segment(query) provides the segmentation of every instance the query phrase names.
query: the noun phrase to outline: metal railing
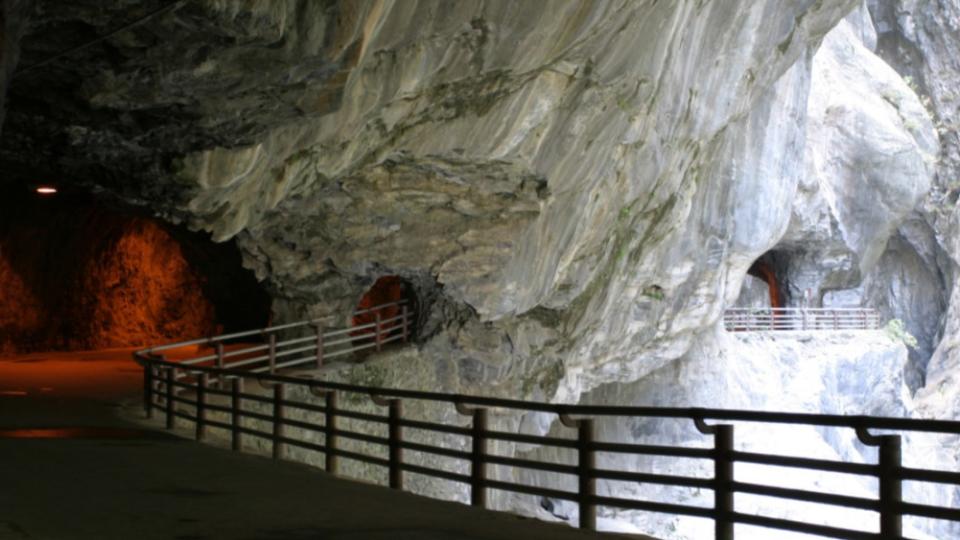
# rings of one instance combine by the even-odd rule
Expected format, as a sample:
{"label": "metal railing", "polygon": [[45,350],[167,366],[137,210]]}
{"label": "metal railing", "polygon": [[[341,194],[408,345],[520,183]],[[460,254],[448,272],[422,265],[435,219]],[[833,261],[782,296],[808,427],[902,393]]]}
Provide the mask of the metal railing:
{"label": "metal railing", "polygon": [[724,324],[727,331],[799,331],[822,330],[874,330],[880,327],[880,315],[876,310],[865,308],[730,308],[724,312]]}
{"label": "metal railing", "polygon": [[[843,539],[893,540],[903,538],[903,515],[960,522],[959,509],[905,501],[901,495],[904,482],[960,485],[959,472],[903,466],[900,432],[960,434],[960,422],[949,421],[706,409],[567,405],[384,388],[329,382],[253,369],[236,369],[240,362],[224,363],[218,357],[175,362],[155,354],[171,345],[137,352],[134,356],[144,368],[144,407],[148,418],[159,410],[172,430],[180,419],[192,422],[197,440],[206,439],[210,428],[222,430],[234,450],[242,450],[246,436],[268,441],[274,458],[285,459],[291,447],[322,453],[326,471],[337,475],[341,458],[384,468],[390,488],[403,490],[405,474],[416,474],[468,486],[471,505],[487,508],[490,489],[570,501],[579,506],[579,527],[596,531],[598,506],[713,519],[716,540],[733,540],[735,523]],[[878,448],[876,463],[788,456],[736,449],[733,422],[794,426],[802,425],[853,431],[864,445]],[[844,473],[878,480],[875,498],[739,481],[734,474],[735,463],[789,468],[810,473]],[[872,532],[737,511],[734,494],[747,494],[875,512],[877,521],[865,524]],[[669,419],[691,422],[708,446],[698,447],[624,443],[597,440],[596,421],[615,417]],[[613,481],[712,490],[712,507],[601,495],[597,483]],[[597,467],[597,456],[624,455],[701,460],[714,471],[710,478]],[[574,438],[516,433],[490,428],[490,412],[555,414]],[[493,478],[488,472],[490,466],[555,473],[577,479],[573,490],[556,489]],[[489,452],[493,441],[567,449],[576,456],[576,464],[506,456]],[[452,407],[468,425],[405,417],[404,403]],[[459,448],[409,440],[410,431],[463,439]],[[459,472],[414,463],[411,454],[451,459],[463,465]],[[369,407],[382,407],[387,414],[360,411],[356,404],[364,399]],[[270,393],[253,393],[244,384],[255,382]],[[347,450],[345,441],[362,442],[364,446]],[[299,345],[299,339],[290,339],[275,346]],[[343,429],[340,419],[348,419],[355,429]],[[291,399],[293,389],[309,399]]]}
{"label": "metal railing", "polygon": [[[152,357],[166,361],[166,353],[173,353],[188,347],[201,347],[204,353],[178,361],[182,365],[216,367],[222,369],[236,370],[242,368],[248,373],[275,372],[279,369],[310,365],[316,368],[323,367],[325,361],[349,356],[362,351],[381,351],[385,345],[395,342],[407,342],[411,333],[413,321],[408,301],[402,300],[352,312],[353,319],[372,319],[372,322],[339,329],[325,329],[322,319],[285,324],[254,330],[197,339],[152,347],[136,352],[137,358]],[[306,328],[312,329],[311,335],[277,341],[281,333],[299,331]],[[243,344],[231,348],[228,343],[251,339],[263,339],[263,344]]]}

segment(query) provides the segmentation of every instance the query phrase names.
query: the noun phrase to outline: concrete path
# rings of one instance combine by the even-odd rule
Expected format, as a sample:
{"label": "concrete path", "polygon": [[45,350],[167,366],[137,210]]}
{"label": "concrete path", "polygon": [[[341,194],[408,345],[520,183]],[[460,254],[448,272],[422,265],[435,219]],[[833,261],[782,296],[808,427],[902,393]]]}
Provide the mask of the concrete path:
{"label": "concrete path", "polygon": [[45,539],[112,539],[389,540],[520,539],[569,540],[601,537],[563,526],[392,491],[385,488],[334,478],[310,467],[210,447],[122,420],[118,411],[138,404],[141,381],[139,371],[129,358],[128,350],[103,353],[36,355],[0,359],[0,540]]}

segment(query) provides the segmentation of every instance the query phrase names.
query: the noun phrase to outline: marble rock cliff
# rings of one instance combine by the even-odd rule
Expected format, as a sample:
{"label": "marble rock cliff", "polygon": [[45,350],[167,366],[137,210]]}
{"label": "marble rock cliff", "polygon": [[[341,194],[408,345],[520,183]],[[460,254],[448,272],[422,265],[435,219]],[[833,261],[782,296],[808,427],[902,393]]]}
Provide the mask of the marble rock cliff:
{"label": "marble rock cliff", "polygon": [[[782,254],[783,273],[794,295],[811,286],[821,295],[846,290],[903,318],[922,342],[914,363],[913,387],[920,386],[944,308],[942,263],[949,258],[917,204],[929,191],[938,141],[926,111],[906,81],[871,51],[878,41],[869,12],[854,2],[552,2],[550,8],[515,2],[206,2],[77,4],[5,2],[8,36],[25,35],[0,157],[10,176],[57,175],[238,244],[272,296],[276,321],[323,316],[340,325],[365,288],[382,274],[398,274],[413,284],[421,301],[419,351],[448,374],[448,389],[570,401],[599,384],[637,379],[683,354],[735,299],[749,263],[771,249]],[[43,61],[92,35],[102,35],[137,16],[151,19],[58,61]],[[926,287],[896,287],[897,276],[922,281]],[[18,51],[7,46],[3,58],[10,73]],[[824,36],[855,8],[859,9],[824,41]]]}
{"label": "marble rock cliff", "polygon": [[[70,61],[27,69],[91,29],[100,34],[125,19],[152,12],[148,2],[131,12],[118,2],[94,6],[38,2],[21,49],[25,73],[15,79],[0,157],[12,172],[42,166],[224,239],[234,238],[272,294],[278,319],[328,315],[339,322],[378,275],[395,273],[415,283],[423,300],[421,352],[455,375],[448,390],[514,393],[532,380],[545,390],[536,398],[570,400],[599,383],[635,379],[681,355],[737,293],[745,268],[784,234],[802,166],[812,50],[855,2],[552,2],[549,7],[521,2],[203,2],[176,4],[144,24],[106,40],[110,56],[83,49]],[[58,40],[40,40],[57,29]]]}
{"label": "marble rock cliff", "polygon": [[[4,0],[0,84],[7,98],[0,157],[5,182],[52,176],[236,245],[270,295],[275,323],[316,317],[343,326],[365,290],[382,275],[401,276],[418,298],[416,342],[329,376],[354,382],[563,402],[787,408],[821,412],[954,416],[960,402],[957,262],[960,258],[956,175],[960,165],[956,136],[960,5],[946,0],[563,1],[326,1],[234,0],[77,2]],[[781,342],[725,334],[719,321],[725,308],[738,303],[763,304],[763,290],[746,273],[759,257],[777,272],[786,303],[877,307],[886,319],[901,318],[918,343],[911,349],[873,332],[862,351],[841,336]],[[688,433],[663,426],[604,426],[614,438],[641,440],[653,434],[683,443]],[[856,453],[850,442],[813,432],[810,451],[828,457]],[[504,428],[543,433],[558,429],[554,420],[532,415],[500,419]],[[638,531],[699,535],[692,524],[627,518]],[[503,501],[495,505],[566,519],[569,510],[549,502]],[[510,447],[506,455],[532,455],[545,450]],[[149,20],[119,32],[111,32],[140,17]]]}
{"label": "marble rock cliff", "polygon": [[926,268],[932,269],[945,313],[934,327],[937,333],[932,346],[933,352],[926,369],[927,386],[919,391],[930,408],[927,413],[953,416],[960,399],[954,373],[960,360],[960,330],[957,313],[960,291],[956,280],[960,246],[957,242],[960,225],[957,203],[960,186],[958,179],[960,160],[958,132],[958,94],[956,90],[960,77],[960,5],[955,2],[935,2],[929,3],[904,0],[895,2],[870,2],[870,8],[876,21],[878,53],[914,87],[934,117],[940,140],[933,186],[906,226],[901,228],[901,237],[916,245]]}

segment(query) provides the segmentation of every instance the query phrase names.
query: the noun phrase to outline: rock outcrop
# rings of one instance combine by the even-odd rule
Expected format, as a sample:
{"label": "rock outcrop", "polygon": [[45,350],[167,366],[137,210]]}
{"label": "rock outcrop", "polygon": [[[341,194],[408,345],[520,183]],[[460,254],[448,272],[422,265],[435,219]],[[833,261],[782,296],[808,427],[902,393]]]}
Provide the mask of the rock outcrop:
{"label": "rock outcrop", "polygon": [[922,96],[925,104],[934,116],[941,143],[934,186],[915,217],[901,234],[914,247],[928,272],[928,279],[912,279],[923,284],[922,289],[938,288],[940,304],[948,306],[938,321],[925,320],[926,328],[936,328],[933,344],[936,348],[926,370],[926,387],[920,391],[922,401],[931,402],[925,413],[953,416],[960,401],[953,374],[960,363],[960,327],[957,323],[960,295],[956,278],[960,249],[957,239],[960,228],[957,200],[960,189],[957,180],[960,169],[960,140],[958,136],[960,95],[956,90],[960,81],[960,6],[955,2],[921,2],[903,0],[894,2],[869,2],[878,30],[878,53],[901,73]]}
{"label": "rock outcrop", "polygon": [[830,307],[870,307],[879,309],[884,319],[901,318],[920,343],[911,352],[910,385],[915,389],[922,384],[926,363],[935,345],[939,320],[945,307],[936,264],[932,263],[917,231],[916,212],[934,185],[938,141],[932,120],[919,98],[901,76],[869,49],[874,40],[869,14],[862,9],[826,37],[814,60],[812,88],[809,103],[805,173],[794,204],[790,227],[776,247],[788,291],[796,306],[805,295],[813,298],[815,304]]}

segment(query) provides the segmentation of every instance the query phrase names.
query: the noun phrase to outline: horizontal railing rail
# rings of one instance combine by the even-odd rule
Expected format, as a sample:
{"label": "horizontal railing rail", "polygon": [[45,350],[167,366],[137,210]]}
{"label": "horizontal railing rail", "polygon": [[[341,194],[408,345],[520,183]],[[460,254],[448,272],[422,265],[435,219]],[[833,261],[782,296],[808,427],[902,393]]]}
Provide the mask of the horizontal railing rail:
{"label": "horizontal railing rail", "polygon": [[[496,490],[570,501],[579,507],[579,527],[596,531],[598,506],[713,519],[716,540],[733,540],[735,524],[758,526],[830,538],[887,540],[903,538],[903,516],[960,522],[960,509],[903,500],[902,487],[905,482],[960,486],[960,472],[903,466],[901,435],[908,432],[960,435],[959,421],[691,408],[571,405],[398,389],[324,381],[277,372],[284,362],[270,363],[271,370],[238,369],[239,361],[221,363],[216,354],[211,362],[172,361],[154,352],[162,347],[135,352],[135,359],[144,366],[144,409],[149,418],[162,411],[169,429],[182,420],[192,422],[197,440],[205,440],[210,429],[223,430],[234,450],[242,450],[247,436],[267,441],[275,459],[288,458],[291,447],[320,453],[327,472],[339,474],[341,458],[384,468],[390,488],[403,489],[405,475],[418,474],[467,486],[471,504],[487,508],[489,491]],[[877,460],[871,463],[747,451],[736,448],[734,423],[849,429],[863,445],[877,448]],[[876,479],[877,488],[873,497],[743,481],[733,475],[736,463],[787,468],[821,474],[843,474]],[[654,445],[598,440],[597,421],[614,417],[688,420],[703,438],[703,446]],[[782,517],[744,513],[733,504],[736,494],[812,503],[875,513],[875,522],[860,529],[812,523]],[[610,482],[625,482],[713,491],[712,506],[614,497],[597,488]],[[703,477],[598,466],[597,456],[619,455],[698,460],[711,465],[713,475]],[[554,413],[569,435],[514,433],[491,428],[490,415],[513,412]],[[499,455],[490,450],[496,441],[564,449],[575,457],[572,463]],[[519,471],[545,471],[575,480],[572,490],[533,485],[490,475],[492,465]],[[406,417],[405,403],[426,402],[449,407],[462,416],[465,424]],[[457,471],[418,463],[411,456],[432,456],[460,463]],[[274,344],[296,349],[306,341],[301,337]],[[463,444],[453,447],[437,442],[443,437],[457,437]],[[412,440],[410,433],[434,433],[436,439]],[[266,390],[266,395],[250,390],[253,383]],[[365,400],[367,410],[356,409]]]}
{"label": "horizontal railing rail", "polygon": [[874,330],[879,328],[881,323],[880,316],[876,310],[868,308],[728,308],[724,314],[724,325],[727,331],[806,331],[829,330]]}
{"label": "horizontal railing rail", "polygon": [[[278,369],[308,366],[320,369],[329,360],[348,357],[362,351],[381,350],[390,343],[408,341],[412,332],[413,318],[407,301],[403,300],[352,312],[353,317],[368,315],[372,322],[336,329],[324,328],[322,319],[278,325],[260,329],[185,341],[151,347],[137,352],[138,358],[166,359],[168,355],[190,347],[198,347],[199,353],[178,362],[183,365],[208,366],[235,370],[241,368],[250,373],[266,372],[273,373]],[[311,328],[311,335],[279,340],[280,333]],[[231,346],[230,341],[258,339],[264,343],[242,343]]]}

